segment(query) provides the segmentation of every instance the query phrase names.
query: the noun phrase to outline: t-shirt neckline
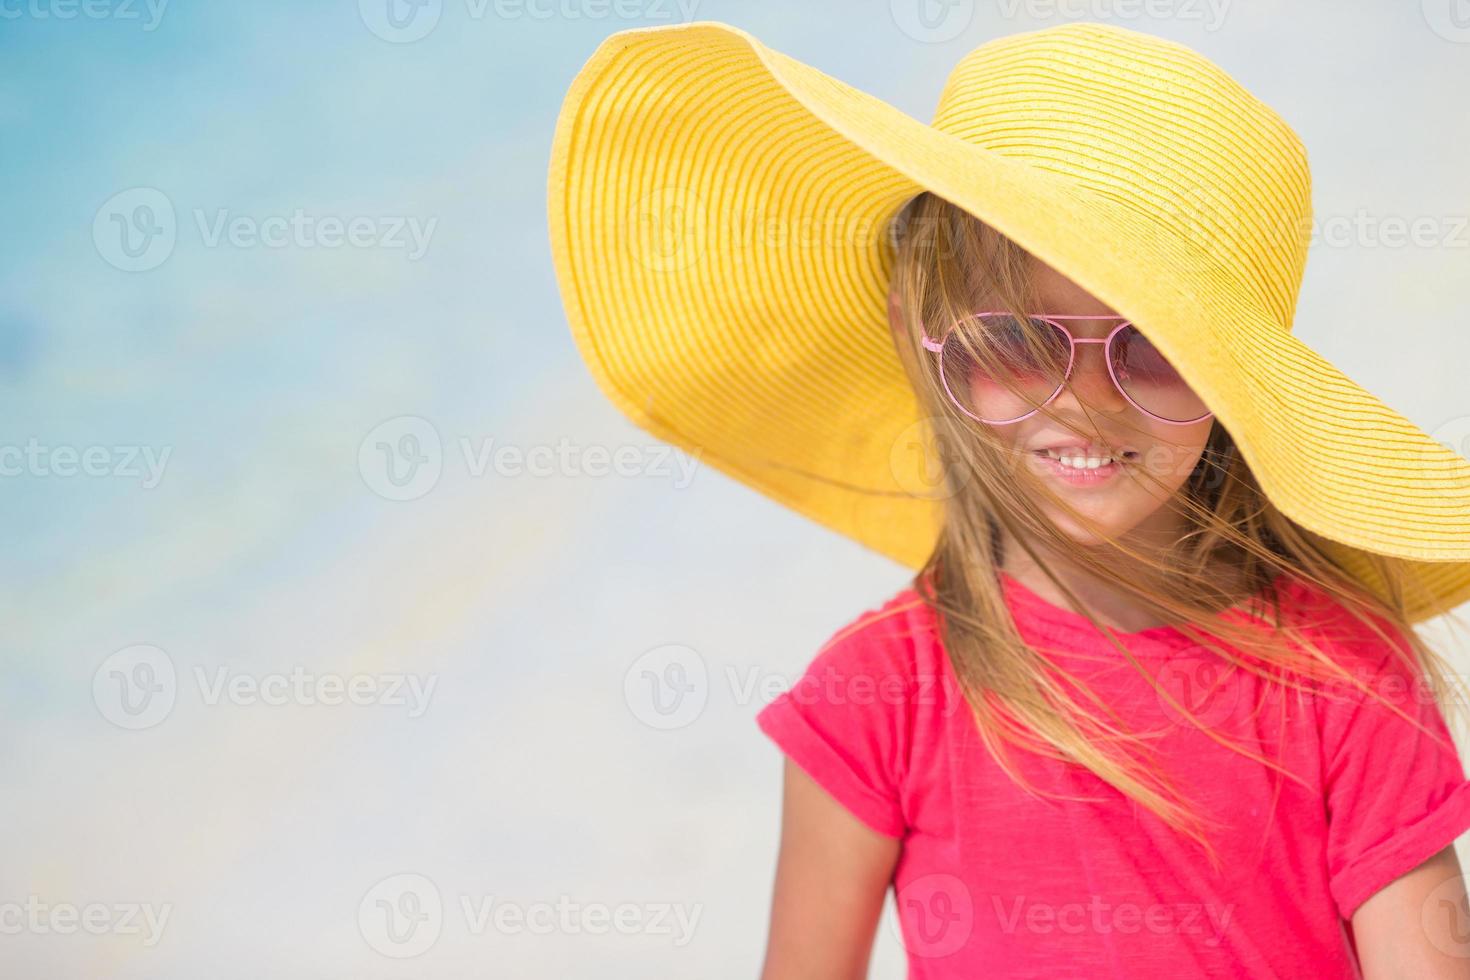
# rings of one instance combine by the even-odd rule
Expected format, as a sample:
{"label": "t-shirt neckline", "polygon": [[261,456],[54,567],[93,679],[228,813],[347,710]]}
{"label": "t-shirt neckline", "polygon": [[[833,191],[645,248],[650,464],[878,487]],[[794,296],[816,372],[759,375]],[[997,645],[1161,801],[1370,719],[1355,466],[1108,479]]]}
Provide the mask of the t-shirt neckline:
{"label": "t-shirt neckline", "polygon": [[[1036,593],[1009,572],[1000,570],[1003,593],[1008,606],[1019,625],[1029,625],[1053,638],[1084,639],[1095,645],[1106,645],[1106,639],[1083,614],[1057,606]],[[1196,642],[1174,625],[1159,625],[1134,631],[1124,631],[1115,627],[1106,628],[1133,652],[1168,652],[1195,646]],[[1259,594],[1263,597],[1269,590],[1269,586]]]}

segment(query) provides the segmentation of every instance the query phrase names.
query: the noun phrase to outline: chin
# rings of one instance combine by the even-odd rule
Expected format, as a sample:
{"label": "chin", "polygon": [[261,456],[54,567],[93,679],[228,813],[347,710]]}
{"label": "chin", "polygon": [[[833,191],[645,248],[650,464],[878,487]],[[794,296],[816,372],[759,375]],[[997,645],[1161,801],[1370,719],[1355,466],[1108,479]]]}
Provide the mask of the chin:
{"label": "chin", "polygon": [[1063,524],[1058,526],[1062,532],[1073,544],[1083,548],[1093,548],[1100,547],[1115,539],[1117,535],[1107,536],[1099,536],[1080,529]]}
{"label": "chin", "polygon": [[1081,547],[1098,547],[1121,538],[1138,525],[1136,521],[1121,519],[1117,514],[1083,514],[1097,526],[1095,530],[1084,526],[1067,514],[1052,512],[1048,515],[1059,531],[1075,544]]}

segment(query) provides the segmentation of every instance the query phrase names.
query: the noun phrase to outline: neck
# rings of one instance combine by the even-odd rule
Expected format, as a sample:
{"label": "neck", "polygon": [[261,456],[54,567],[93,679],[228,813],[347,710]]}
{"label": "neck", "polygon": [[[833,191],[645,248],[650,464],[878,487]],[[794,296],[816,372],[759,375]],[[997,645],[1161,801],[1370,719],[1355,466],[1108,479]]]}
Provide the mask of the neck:
{"label": "neck", "polygon": [[[1032,539],[1031,547],[1059,580],[1091,610],[1101,623],[1125,632],[1134,632],[1163,624],[1138,600],[1119,591],[1079,566],[1074,559]],[[1047,576],[1039,563],[1006,532],[1002,530],[1000,567],[1036,594],[1056,606],[1076,612],[1081,612]],[[1130,535],[1129,546],[1137,548],[1155,548],[1177,539],[1177,531],[1169,537],[1155,530],[1148,533],[1148,540],[1139,540]]]}

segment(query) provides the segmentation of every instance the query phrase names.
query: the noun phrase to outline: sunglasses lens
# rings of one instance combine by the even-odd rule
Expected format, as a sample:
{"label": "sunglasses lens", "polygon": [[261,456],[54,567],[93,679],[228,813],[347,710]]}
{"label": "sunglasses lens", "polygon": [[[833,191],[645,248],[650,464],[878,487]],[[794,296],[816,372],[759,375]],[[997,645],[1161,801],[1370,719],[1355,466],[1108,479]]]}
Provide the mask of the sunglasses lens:
{"label": "sunglasses lens", "polygon": [[1067,336],[1054,325],[1038,319],[1021,320],[1007,315],[974,316],[956,326],[946,338],[941,361],[944,380],[952,396],[968,414],[988,422],[1009,422],[1026,415],[1047,402],[1063,383],[1071,350]]}
{"label": "sunglasses lens", "polygon": [[1205,404],[1150,341],[1131,324],[1116,335],[1110,348],[1113,370],[1119,384],[1134,402],[1146,411],[1166,420],[1181,422],[1193,421],[1204,417],[1209,411]]}

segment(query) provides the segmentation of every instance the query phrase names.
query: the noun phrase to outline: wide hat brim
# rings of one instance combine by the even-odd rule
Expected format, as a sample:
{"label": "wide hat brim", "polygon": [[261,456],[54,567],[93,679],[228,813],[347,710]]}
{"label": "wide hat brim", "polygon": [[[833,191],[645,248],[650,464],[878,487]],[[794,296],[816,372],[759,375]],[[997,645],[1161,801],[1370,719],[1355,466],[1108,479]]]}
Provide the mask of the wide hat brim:
{"label": "wide hat brim", "polygon": [[1377,589],[1362,552],[1402,558],[1412,570],[1411,613],[1415,620],[1470,599],[1470,462],[1440,444],[1327,362],[1190,240],[1121,202],[1093,194],[1047,171],[933,128],[883,101],[769,48],[739,28],[714,21],[621,31],[606,38],[574,79],[557,122],[548,177],[549,233],[557,279],[575,341],[601,391],[639,427],[818,522],[914,569],[935,546],[941,515],[923,417],[890,338],[885,302],[894,259],[886,225],[905,200],[927,189],[986,222],[1141,328],[1202,397],[1231,435],[1271,501],[1291,520],[1323,538],[1353,574]]}

